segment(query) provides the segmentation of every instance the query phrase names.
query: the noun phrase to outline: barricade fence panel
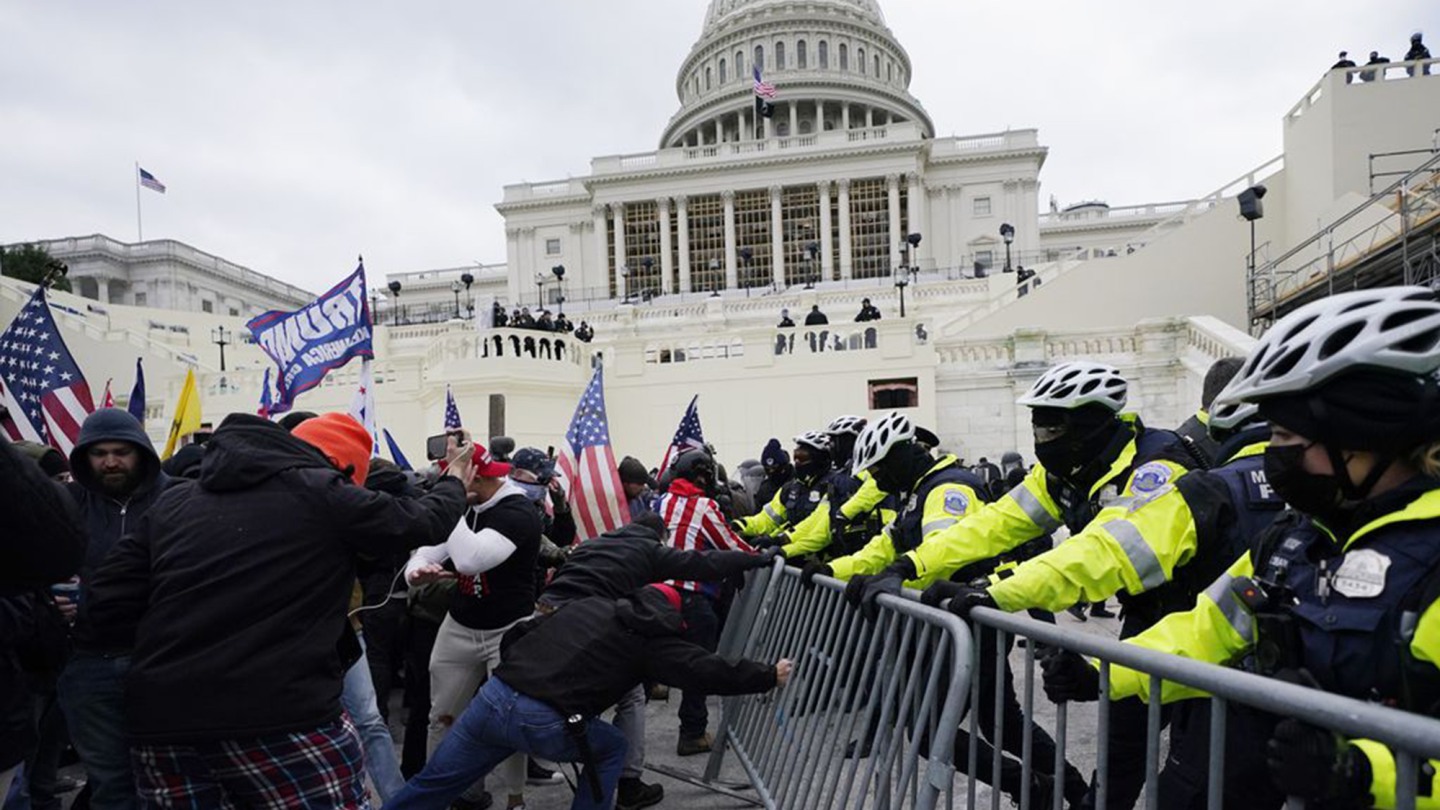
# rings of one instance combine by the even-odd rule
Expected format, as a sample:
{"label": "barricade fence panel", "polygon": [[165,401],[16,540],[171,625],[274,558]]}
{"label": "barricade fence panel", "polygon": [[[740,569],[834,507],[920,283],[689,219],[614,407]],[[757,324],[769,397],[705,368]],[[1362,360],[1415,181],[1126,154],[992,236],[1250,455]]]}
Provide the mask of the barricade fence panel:
{"label": "barricade fence panel", "polygon": [[787,688],[763,695],[739,696],[722,700],[721,738],[709,761],[705,778],[715,780],[727,753],[737,758],[766,807],[801,808],[859,807],[928,809],[954,802],[954,736],[965,710],[972,660],[970,630],[956,616],[903,599],[882,596],[877,619],[870,620],[843,602],[844,582],[816,576],[813,588],[802,587],[798,571],[778,560],[775,567],[755,573],[732,607],[719,647],[722,655],[770,661],[789,657],[796,664]]}

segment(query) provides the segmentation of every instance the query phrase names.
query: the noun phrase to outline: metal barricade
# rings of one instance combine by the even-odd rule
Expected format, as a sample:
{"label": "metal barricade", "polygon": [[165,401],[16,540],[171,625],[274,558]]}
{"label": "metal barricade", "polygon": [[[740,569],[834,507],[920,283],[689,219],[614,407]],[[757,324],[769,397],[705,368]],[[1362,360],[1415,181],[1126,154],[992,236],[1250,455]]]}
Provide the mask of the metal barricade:
{"label": "metal barricade", "polygon": [[[1073,651],[1099,660],[1100,701],[1094,704],[1098,770],[1096,807],[1106,808],[1108,745],[1111,717],[1108,696],[1111,665],[1120,665],[1149,675],[1149,696],[1146,728],[1145,785],[1140,806],[1152,810],[1159,807],[1159,772],[1162,730],[1160,697],[1162,680],[1182,684],[1208,693],[1209,711],[1207,806],[1212,810],[1224,807],[1226,719],[1232,704],[1324,727],[1348,737],[1374,740],[1390,746],[1396,758],[1397,809],[1408,810],[1416,806],[1421,761],[1440,757],[1440,720],[1328,693],[1234,669],[1209,664],[1038,621],[1023,615],[979,608],[974,611],[977,656],[982,633],[996,633],[997,667],[1006,663],[1003,653],[1007,636],[1026,637],[1022,668],[1015,678],[1028,719],[1034,704],[1036,644]],[[1029,738],[1034,722],[1027,722],[1022,782],[1029,787],[1032,768],[1053,768],[1056,786],[1064,781],[1067,730],[1089,716],[1076,717],[1077,706],[1055,705],[1055,762],[1031,763]],[[984,712],[996,712],[1000,695],[980,695],[978,676],[972,682],[971,738],[975,738],[977,718]],[[976,807],[976,777],[988,763],[977,763],[973,744],[966,770],[970,787],[968,807]],[[1000,773],[1001,740],[994,740],[992,778]],[[1054,810],[1061,809],[1063,797],[1057,788],[1054,799]],[[999,791],[992,792],[992,808],[999,808]],[[1287,807],[1303,807],[1292,798]],[[1028,806],[1028,798],[1021,798],[1021,807]]]}
{"label": "metal barricade", "polygon": [[815,577],[815,588],[802,588],[798,571],[777,560],[775,567],[757,572],[732,608],[718,647],[722,655],[770,661],[789,657],[796,664],[787,687],[774,693],[727,698],[722,702],[721,735],[707,765],[706,780],[717,780],[727,750],[735,756],[767,808],[867,807],[931,809],[944,797],[947,807],[953,804],[955,734],[965,709],[972,660],[969,628],[953,615],[903,599],[882,596],[878,618],[871,622],[843,602],[844,583],[827,577]]}

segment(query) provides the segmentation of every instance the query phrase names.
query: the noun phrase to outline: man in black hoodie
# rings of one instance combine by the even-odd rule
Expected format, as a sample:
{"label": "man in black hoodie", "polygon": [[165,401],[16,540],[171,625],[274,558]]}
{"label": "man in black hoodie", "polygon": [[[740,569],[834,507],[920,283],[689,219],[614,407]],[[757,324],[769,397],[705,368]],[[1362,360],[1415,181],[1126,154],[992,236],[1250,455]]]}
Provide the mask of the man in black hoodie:
{"label": "man in black hoodie", "polygon": [[447,474],[421,499],[405,499],[363,489],[371,452],[371,436],[353,417],[329,413],[299,425],[293,434],[262,418],[237,413],[227,418],[208,444],[198,479],[174,484],[115,547],[90,584],[88,607],[95,639],[109,646],[134,649],[125,691],[125,716],[142,796],[151,806],[233,805],[253,807],[366,805],[359,740],[339,704],[344,662],[339,640],[353,637],[345,619],[358,553],[378,555],[445,537],[464,511],[469,445],[462,445]]}
{"label": "man in black hoodie", "polygon": [[592,596],[572,602],[554,613],[520,625],[506,635],[502,661],[422,771],[386,806],[386,810],[444,809],[467,786],[518,750],[556,761],[585,763],[585,771],[571,810],[608,808],[619,778],[626,745],[622,733],[596,716],[641,682],[650,680],[707,693],[729,695],[763,692],[786,683],[793,664],[784,658],[773,665],[747,659],[733,663],[681,639],[680,594],[667,585],[649,585],[620,600]]}
{"label": "man in black hoodie", "polygon": [[123,535],[135,528],[170,482],[142,425],[124,409],[108,408],[95,411],[85,420],[69,461],[74,479],[69,488],[79,506],[88,543],[80,569],[79,614],[73,631],[75,652],[58,681],[58,695],[74,745],[86,770],[94,810],[127,810],[138,806],[123,716],[123,684],[131,661],[129,640],[100,639],[93,634],[89,596],[96,573]]}

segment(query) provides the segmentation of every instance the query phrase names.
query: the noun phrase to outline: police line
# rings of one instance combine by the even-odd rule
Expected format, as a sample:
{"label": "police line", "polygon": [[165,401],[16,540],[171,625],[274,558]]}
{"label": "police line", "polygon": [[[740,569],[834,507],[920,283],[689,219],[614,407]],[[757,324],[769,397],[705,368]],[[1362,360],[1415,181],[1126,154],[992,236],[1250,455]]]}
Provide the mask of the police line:
{"label": "police line", "polygon": [[931,810],[944,795],[946,807],[953,803],[955,731],[964,713],[972,660],[969,628],[954,615],[893,597],[883,597],[878,618],[870,621],[843,602],[844,583],[817,576],[814,589],[801,587],[798,570],[778,560],[773,568],[757,571],[731,609],[718,649],[724,656],[766,660],[792,656],[796,665],[787,688],[771,694],[727,698],[722,703],[721,736],[707,766],[706,781],[717,780],[727,750],[735,755],[767,808],[881,807]]}

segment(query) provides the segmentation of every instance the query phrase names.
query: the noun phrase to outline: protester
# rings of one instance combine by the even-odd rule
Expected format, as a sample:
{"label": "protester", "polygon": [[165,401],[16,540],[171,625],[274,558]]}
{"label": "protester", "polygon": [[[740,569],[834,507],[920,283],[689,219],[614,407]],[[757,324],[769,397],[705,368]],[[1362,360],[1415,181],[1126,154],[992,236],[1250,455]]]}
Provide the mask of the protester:
{"label": "protester", "polygon": [[463,446],[451,461],[450,474],[421,499],[398,499],[362,488],[371,457],[371,436],[353,417],[328,413],[297,426],[293,435],[263,418],[233,413],[210,440],[198,480],[179,482],[120,540],[95,575],[81,608],[100,649],[135,649],[125,691],[125,721],[137,767],[141,799],[148,805],[287,807],[302,803],[365,805],[361,753],[354,727],[340,709],[341,678],[354,637],[345,614],[355,576],[355,553],[382,553],[445,536],[464,508],[463,487],[471,472]]}
{"label": "protester", "polygon": [[[1431,54],[1423,42],[1423,32],[1417,31],[1410,36],[1410,46],[1404,57],[1405,61],[1427,60],[1431,58]],[[1415,76],[1418,70],[1424,75],[1430,75],[1430,65],[1419,68],[1412,66],[1407,69],[1408,75]]]}
{"label": "protester", "polygon": [[808,326],[820,325],[824,325],[828,324],[828,319],[825,314],[821,311],[818,304],[814,304],[805,319],[804,324]]}
{"label": "protester", "polygon": [[131,662],[129,635],[108,637],[92,632],[91,617],[102,619],[90,595],[95,576],[121,537],[135,530],[170,482],[141,424],[125,410],[109,408],[96,411],[85,420],[69,459],[74,479],[69,488],[83,515],[88,542],[84,561],[80,567],[79,610],[73,632],[74,652],[59,680],[58,693],[73,743],[85,767],[93,809],[108,810],[136,807],[136,785],[127,738],[135,729],[126,729],[124,688]]}
{"label": "protester", "polygon": [[506,326],[509,320],[504,307],[496,300],[492,305],[492,327],[497,328],[502,328]]}
{"label": "protester", "polygon": [[781,308],[781,318],[776,328],[791,328],[795,326],[795,322],[791,318],[788,308]]}
{"label": "protester", "polygon": [[[494,461],[484,447],[476,445],[473,458],[475,475],[468,488],[475,505],[455,524],[444,543],[418,549],[405,568],[407,582],[412,586],[428,583],[448,574],[443,567],[448,560],[459,577],[459,586],[437,636],[429,664],[431,709],[427,748],[431,758],[480,685],[500,661],[500,642],[506,631],[533,612],[535,601],[535,571],[541,546],[542,520],[523,489],[509,477],[510,465]],[[501,780],[510,807],[522,806],[527,766],[525,756],[517,756],[502,767]],[[483,804],[483,792],[475,790],[466,799]]]}
{"label": "protester", "polygon": [[6,494],[3,510],[4,540],[0,544],[0,595],[22,593],[66,580],[79,569],[86,550],[86,537],[78,508],[64,487],[54,481],[32,460],[6,441],[0,438],[0,491]]}
{"label": "protester", "polygon": [[1343,69],[1347,70],[1346,77],[1346,83],[1349,84],[1355,80],[1355,74],[1348,70],[1356,67],[1356,63],[1348,57],[1347,51],[1341,50],[1338,55],[1338,60],[1330,69],[1332,70]]}
{"label": "protester", "polygon": [[593,330],[583,318],[574,333],[577,340],[586,343],[590,343],[594,335]]}
{"label": "protester", "polygon": [[[1378,51],[1372,50],[1369,55],[1369,59],[1366,63],[1367,67],[1378,65],[1390,64],[1391,59],[1380,55]],[[1365,70],[1360,72],[1360,77],[1362,81],[1369,82],[1384,78],[1384,71],[1382,68],[1377,74],[1377,70]]]}
{"label": "protester", "polygon": [[659,484],[639,460],[630,456],[625,456],[618,465],[618,471],[624,494],[628,504],[632,520],[644,513],[653,512],[656,495],[655,490],[659,488]]}
{"label": "protester", "polygon": [[753,498],[756,503],[769,503],[784,484],[793,478],[794,470],[788,453],[777,438],[771,437],[762,451],[761,461],[765,476]]}
{"label": "protester", "polygon": [[572,808],[609,808],[621,776],[626,745],[623,734],[597,716],[646,679],[724,695],[764,692],[787,683],[793,664],[784,658],[773,665],[745,660],[733,663],[681,639],[680,595],[667,585],[649,585],[620,600],[589,596],[518,627],[506,636],[504,660],[460,718],[455,731],[386,810],[442,809],[471,782],[520,750],[557,761],[584,763]]}
{"label": "protester", "polygon": [[556,317],[554,325],[557,332],[570,333],[574,331],[574,327],[562,311]]}

